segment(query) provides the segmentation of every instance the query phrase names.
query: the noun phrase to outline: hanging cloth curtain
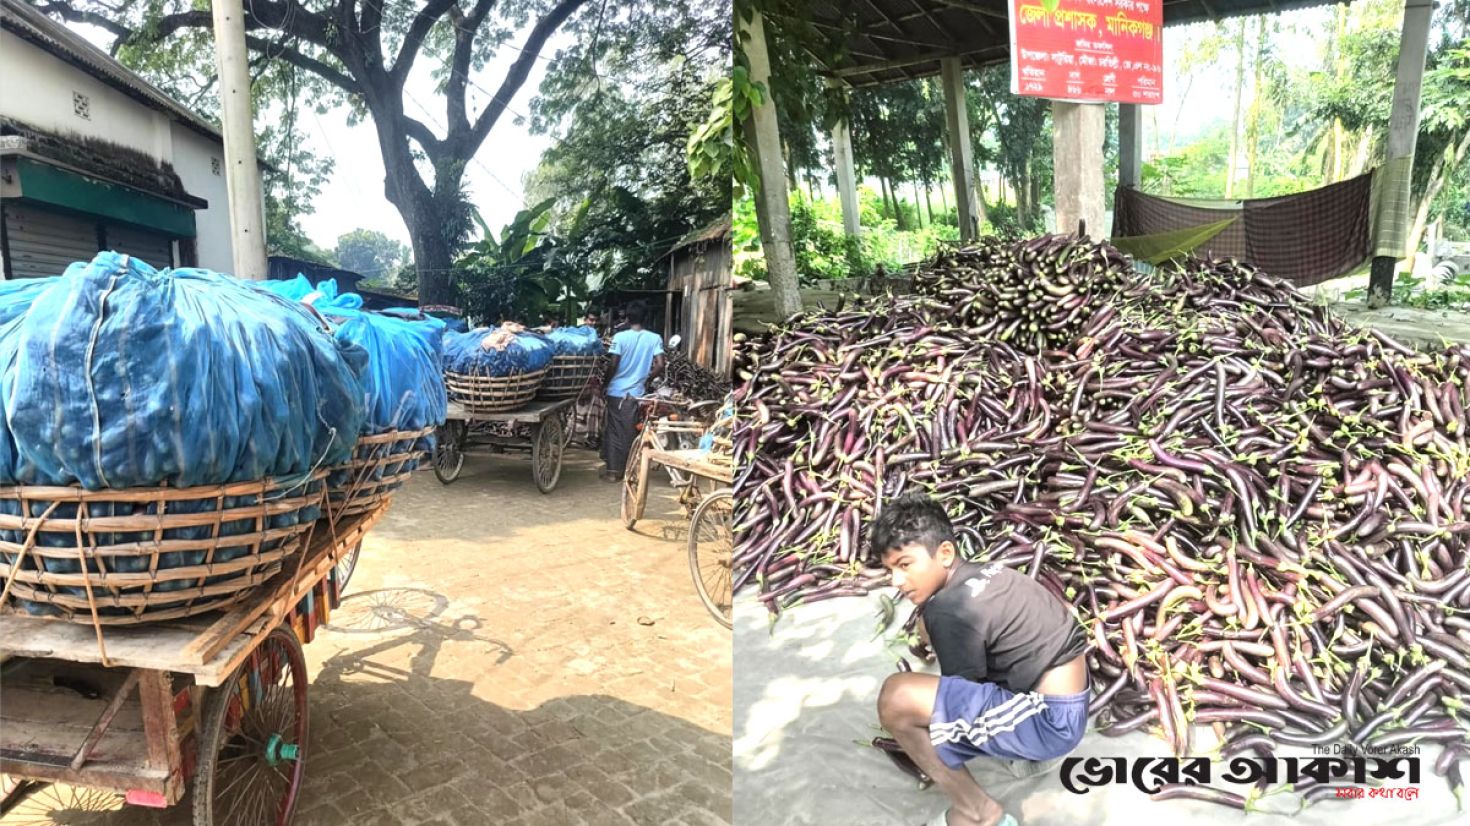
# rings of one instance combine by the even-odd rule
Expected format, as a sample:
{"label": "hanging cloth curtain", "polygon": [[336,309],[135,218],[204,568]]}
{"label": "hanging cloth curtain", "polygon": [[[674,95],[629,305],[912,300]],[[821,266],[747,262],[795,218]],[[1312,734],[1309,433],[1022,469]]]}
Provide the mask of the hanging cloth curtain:
{"label": "hanging cloth curtain", "polygon": [[1303,288],[1349,274],[1364,265],[1373,255],[1374,172],[1294,195],[1236,201],[1170,198],[1145,194],[1129,187],[1116,190],[1112,244],[1149,263],[1160,263],[1178,255],[1191,254],[1238,258]]}

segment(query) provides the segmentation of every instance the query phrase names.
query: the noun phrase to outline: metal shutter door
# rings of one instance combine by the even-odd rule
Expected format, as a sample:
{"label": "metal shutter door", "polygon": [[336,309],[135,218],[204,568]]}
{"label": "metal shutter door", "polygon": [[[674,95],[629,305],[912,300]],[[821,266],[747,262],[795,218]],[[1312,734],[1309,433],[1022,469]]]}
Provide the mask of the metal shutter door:
{"label": "metal shutter door", "polygon": [[157,269],[173,266],[171,238],[155,232],[109,222],[106,227],[106,242],[109,249],[142,260]]}
{"label": "metal shutter door", "polygon": [[69,265],[78,261],[90,261],[98,251],[96,225],[92,219],[6,202],[3,207],[12,277],[16,278],[54,276],[62,274]]}

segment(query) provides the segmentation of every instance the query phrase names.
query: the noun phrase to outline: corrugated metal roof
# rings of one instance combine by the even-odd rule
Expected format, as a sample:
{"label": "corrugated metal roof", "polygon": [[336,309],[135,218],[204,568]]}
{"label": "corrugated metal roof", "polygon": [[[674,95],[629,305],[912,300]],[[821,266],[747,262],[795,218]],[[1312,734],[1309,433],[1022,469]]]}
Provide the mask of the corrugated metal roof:
{"label": "corrugated metal roof", "polygon": [[[843,56],[823,71],[855,87],[874,86],[940,74],[940,58],[958,56],[969,69],[1008,61],[1009,55],[1008,0],[819,0],[810,5],[810,15],[805,21],[824,37],[841,45]],[[1350,2],[1346,0],[1162,0],[1166,27],[1252,14],[1280,12]],[[813,53],[827,53],[830,49],[813,49]]]}
{"label": "corrugated metal roof", "polygon": [[676,243],[670,250],[670,254],[695,244],[718,240],[729,236],[732,231],[732,216],[728,213],[704,227],[690,233]]}
{"label": "corrugated metal roof", "polygon": [[217,141],[222,141],[222,136],[214,125],[178,102],[63,24],[50,18],[23,0],[0,0],[0,27],[66,60],[147,105],[168,115],[175,120]]}

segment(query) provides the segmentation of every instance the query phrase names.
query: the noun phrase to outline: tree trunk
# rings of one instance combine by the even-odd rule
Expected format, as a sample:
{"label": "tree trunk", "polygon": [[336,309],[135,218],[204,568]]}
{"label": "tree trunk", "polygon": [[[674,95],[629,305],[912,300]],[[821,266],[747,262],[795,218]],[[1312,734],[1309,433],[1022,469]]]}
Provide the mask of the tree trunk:
{"label": "tree trunk", "polygon": [[1470,152],[1470,129],[1467,129],[1458,142],[1449,144],[1442,155],[1436,159],[1431,171],[1425,192],[1416,210],[1408,241],[1407,248],[1412,254],[1416,254],[1427,224],[1430,209],[1434,200],[1441,191],[1445,183],[1453,177],[1459,166]]}
{"label": "tree trunk", "polygon": [[[1182,113],[1183,108],[1181,105],[1176,111],[1174,119],[1170,129],[1167,147],[1164,152],[1165,155],[1171,155],[1175,145],[1179,128],[1180,117]],[[1188,100],[1190,91],[1195,77],[1195,73],[1191,71],[1186,81],[1181,100]],[[1151,111],[1157,107],[1150,107]]]}
{"label": "tree trunk", "polygon": [[[1344,146],[1346,135],[1340,119],[1333,118],[1332,127],[1332,135],[1328,150],[1329,155],[1324,164],[1324,170],[1329,182],[1336,182],[1342,180]],[[1348,20],[1348,10],[1343,6],[1338,6],[1336,12],[1336,25],[1328,49],[1328,56],[1333,65],[1336,78],[1339,83],[1345,79],[1348,66],[1340,49],[1341,44],[1346,35]]]}
{"label": "tree trunk", "polygon": [[1237,162],[1240,146],[1240,131],[1242,92],[1244,80],[1245,62],[1244,47],[1245,21],[1237,21],[1236,44],[1237,65],[1235,76],[1235,92],[1231,136],[1227,167],[1227,174],[1224,189],[1224,196],[1227,200],[1233,197],[1234,183],[1237,172]]}
{"label": "tree trunk", "polygon": [[[430,215],[420,215],[418,220],[411,220],[405,215],[405,223],[412,228],[411,236],[415,267],[418,274],[418,296],[421,305],[453,305],[456,301],[452,276],[453,250],[442,232],[443,222]],[[499,319],[484,320],[493,323]]]}
{"label": "tree trunk", "polygon": [[879,175],[880,187],[880,192],[882,196],[883,208],[885,213],[893,214],[896,211],[892,209],[888,183],[886,177]]}
{"label": "tree trunk", "polygon": [[924,200],[928,215],[929,224],[932,226],[934,223],[934,217],[932,208],[931,189],[932,191],[931,181],[925,179],[924,184]]}
{"label": "tree trunk", "polygon": [[946,186],[941,186],[939,190],[941,197],[941,203],[943,211],[947,216],[948,210]]}
{"label": "tree trunk", "polygon": [[1254,190],[1258,172],[1258,151],[1260,139],[1260,122],[1262,115],[1262,64],[1267,40],[1266,31],[1266,19],[1264,15],[1258,18],[1258,27],[1253,82],[1253,93],[1247,129],[1247,173],[1246,198],[1254,197]]}
{"label": "tree trunk", "polygon": [[888,186],[893,205],[896,229],[899,231],[907,231],[908,228],[905,219],[897,181],[889,181]]}
{"label": "tree trunk", "polygon": [[1024,225],[1027,221],[1029,214],[1028,196],[1029,188],[1029,177],[1027,168],[1024,164],[1019,170],[1012,183],[1015,196],[1015,209],[1018,222]]}
{"label": "tree trunk", "polygon": [[[978,225],[982,230],[988,222],[988,215],[989,207],[986,201],[983,177],[980,170],[977,168],[976,187],[978,216]],[[943,191],[941,188],[941,195]],[[947,207],[945,209],[947,213]]]}
{"label": "tree trunk", "polygon": [[1360,137],[1358,149],[1350,169],[1349,177],[1356,177],[1364,172],[1370,161],[1374,136],[1371,130],[1365,130]]}
{"label": "tree trunk", "polygon": [[1042,176],[1034,174],[1030,174],[1030,190],[1028,201],[1032,213],[1031,218],[1031,225],[1035,226],[1041,221],[1041,192],[1043,181]]}
{"label": "tree trunk", "polygon": [[[924,225],[924,214],[920,207],[920,191],[919,182],[915,180],[912,184],[915,196],[916,218],[919,225],[918,229],[922,229]],[[933,221],[931,208],[929,218],[929,224],[932,225]]]}

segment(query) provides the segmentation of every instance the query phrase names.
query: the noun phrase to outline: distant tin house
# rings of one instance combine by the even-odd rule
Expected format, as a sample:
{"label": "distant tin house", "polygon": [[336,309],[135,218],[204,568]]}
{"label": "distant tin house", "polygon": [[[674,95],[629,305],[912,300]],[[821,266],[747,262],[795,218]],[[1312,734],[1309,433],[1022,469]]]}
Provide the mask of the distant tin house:
{"label": "distant tin house", "polygon": [[686,236],[668,254],[670,270],[668,290],[678,308],[676,328],[682,339],[681,347],[691,360],[722,375],[730,374],[732,354],[732,282],[731,217],[727,215]]}
{"label": "distant tin house", "polygon": [[269,280],[292,280],[299,274],[304,276],[314,284],[329,279],[335,279],[340,292],[355,292],[363,276],[353,271],[283,255],[270,255],[267,260],[267,276]]}
{"label": "distant tin house", "polygon": [[379,310],[394,308],[418,307],[418,298],[416,292],[408,292],[364,283],[364,276],[357,272],[311,261],[282,255],[268,256],[268,278],[272,280],[292,280],[299,274],[304,276],[314,284],[329,279],[336,279],[339,292],[352,292],[362,296],[364,309]]}
{"label": "distant tin house", "polygon": [[71,262],[91,259],[98,250],[111,249],[135,256],[155,266],[198,266],[228,272],[233,269],[222,138],[216,128],[71,30],[21,0],[0,0],[0,73],[7,90],[0,98],[0,258],[5,279],[59,274]]}

